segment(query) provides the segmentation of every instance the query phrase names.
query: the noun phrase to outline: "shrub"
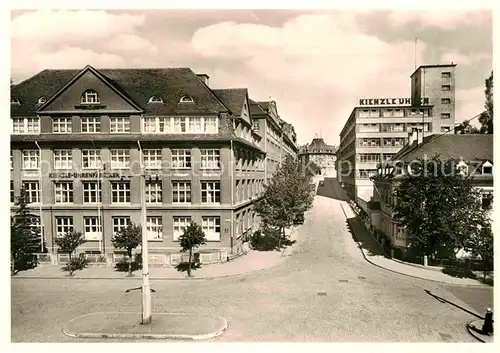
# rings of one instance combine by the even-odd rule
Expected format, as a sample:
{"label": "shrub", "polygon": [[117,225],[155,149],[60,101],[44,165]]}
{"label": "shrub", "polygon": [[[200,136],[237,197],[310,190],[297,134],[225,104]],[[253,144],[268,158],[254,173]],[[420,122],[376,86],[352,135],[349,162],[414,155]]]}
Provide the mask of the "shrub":
{"label": "shrub", "polygon": [[445,266],[442,271],[444,273],[454,277],[461,278],[469,278],[476,279],[476,275],[470,269],[462,267],[452,266]]}
{"label": "shrub", "polygon": [[76,258],[71,258],[62,269],[64,271],[68,271],[70,276],[72,275],[74,271],[81,270],[87,267],[89,263],[90,262],[86,259],[85,254],[81,254]]}

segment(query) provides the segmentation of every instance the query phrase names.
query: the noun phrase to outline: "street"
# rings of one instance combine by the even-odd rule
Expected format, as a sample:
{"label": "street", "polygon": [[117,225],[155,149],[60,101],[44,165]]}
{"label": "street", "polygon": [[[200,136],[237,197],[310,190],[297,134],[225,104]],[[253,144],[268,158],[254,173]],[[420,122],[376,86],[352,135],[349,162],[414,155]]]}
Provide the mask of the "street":
{"label": "street", "polygon": [[[304,223],[298,230],[298,243],[293,254],[278,266],[262,272],[239,277],[194,281],[152,281],[154,312],[214,313],[228,319],[229,329],[213,341],[261,341],[384,342],[477,342],[466,330],[465,325],[476,318],[460,308],[438,300],[425,292],[427,290],[464,309],[484,314],[483,309],[492,304],[493,288],[460,288],[408,277],[377,268],[365,261],[347,227],[340,200],[346,200],[342,190],[336,181],[327,179],[315,199],[313,209],[306,213]],[[12,280],[12,342],[96,342],[97,340],[73,339],[62,334],[62,326],[72,318],[87,313],[103,311],[141,312],[140,291],[125,293],[126,289],[140,284],[140,278],[136,280],[78,280],[74,279],[48,280],[29,279]]]}

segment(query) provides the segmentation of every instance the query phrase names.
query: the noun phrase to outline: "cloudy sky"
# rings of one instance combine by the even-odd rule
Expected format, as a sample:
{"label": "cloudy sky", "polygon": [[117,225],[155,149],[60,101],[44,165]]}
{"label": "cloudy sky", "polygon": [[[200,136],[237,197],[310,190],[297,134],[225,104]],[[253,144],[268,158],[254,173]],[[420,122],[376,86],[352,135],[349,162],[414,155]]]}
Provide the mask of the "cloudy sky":
{"label": "cloudy sky", "polygon": [[12,11],[11,34],[11,69],[14,82],[18,82],[45,68],[83,68],[87,63],[97,68],[140,67],[190,67],[197,73],[208,73],[212,88],[248,88],[252,99],[259,100],[275,99],[281,117],[295,126],[300,144],[308,143],[316,135],[322,135],[327,143],[338,144],[340,131],[360,97],[410,97],[410,75],[414,71],[415,57],[418,65],[457,62],[457,122],[472,117],[484,108],[484,80],[492,69],[492,13],[487,10],[431,11],[413,10],[205,10],[63,11]]}

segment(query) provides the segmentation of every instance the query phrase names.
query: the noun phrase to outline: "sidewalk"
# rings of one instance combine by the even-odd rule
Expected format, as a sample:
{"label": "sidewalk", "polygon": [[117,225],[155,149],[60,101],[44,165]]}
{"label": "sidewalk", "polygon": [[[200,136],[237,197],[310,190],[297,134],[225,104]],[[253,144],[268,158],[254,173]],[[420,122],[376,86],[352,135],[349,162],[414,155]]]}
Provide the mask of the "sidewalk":
{"label": "sidewalk", "polygon": [[380,245],[375,240],[366,228],[361,220],[352,210],[347,202],[342,202],[341,204],[349,224],[365,259],[372,264],[378,267],[394,272],[412,277],[443,283],[455,285],[476,286],[489,286],[479,281],[468,278],[456,278],[443,273],[434,269],[428,269],[423,266],[419,266],[415,264],[406,264],[401,261],[397,261],[386,258]]}
{"label": "sidewalk", "polygon": [[[237,276],[271,268],[282,262],[285,258],[281,256],[281,252],[277,251],[259,252],[261,251],[249,251],[247,254],[225,263],[205,265],[198,269],[192,271],[192,277],[188,277],[186,272],[180,272],[174,267],[150,267],[150,280],[194,280]],[[89,267],[79,271],[75,271],[71,279],[142,279],[142,270],[134,271],[134,276],[128,277],[126,272],[118,272],[112,267]],[[32,270],[22,271],[11,277],[12,279],[33,278],[47,278],[60,279],[69,278],[67,272],[62,271],[63,264],[58,265],[42,265]]]}

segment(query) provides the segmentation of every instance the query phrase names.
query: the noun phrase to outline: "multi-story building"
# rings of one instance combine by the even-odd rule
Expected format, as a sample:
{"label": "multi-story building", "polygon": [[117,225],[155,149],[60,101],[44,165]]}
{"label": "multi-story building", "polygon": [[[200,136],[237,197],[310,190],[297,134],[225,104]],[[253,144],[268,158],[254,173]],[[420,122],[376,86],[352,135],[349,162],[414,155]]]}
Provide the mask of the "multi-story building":
{"label": "multi-story building", "polygon": [[429,157],[439,155],[440,160],[453,162],[458,173],[462,173],[472,185],[481,190],[483,197],[483,206],[487,208],[492,201],[493,185],[493,135],[479,134],[473,134],[447,135],[435,134],[424,137],[420,131],[415,131],[408,136],[409,143],[389,161],[379,163],[377,167],[377,174],[373,177],[374,185],[374,194],[373,201],[380,206],[369,210],[370,218],[373,227],[383,232],[390,241],[390,245],[398,258],[405,252],[407,244],[407,234],[404,228],[394,220],[394,207],[397,203],[397,198],[393,195],[399,180],[406,172],[409,163],[425,156]]}
{"label": "multi-story building", "polygon": [[260,135],[264,137],[261,144],[261,148],[265,151],[265,180],[270,179],[286,155],[290,155],[295,158],[297,156],[298,148],[296,142],[296,134],[292,125],[287,123],[278,116],[276,102],[272,101],[266,102],[257,102],[250,99],[250,109],[253,121],[253,126],[254,130],[259,132]]}
{"label": "multi-story building", "polygon": [[[208,240],[202,251],[240,249],[244,233],[259,224],[252,205],[262,192],[265,178],[265,152],[262,147],[264,134],[254,129],[247,89],[214,90],[209,87],[207,75],[196,75],[190,68],[154,69],[113,69],[99,70],[87,65],[83,70],[45,70],[11,87],[11,206],[23,186],[29,192],[31,210],[40,217],[43,239],[50,251],[55,251],[54,238],[71,230],[83,232],[87,241],[80,247],[82,251],[108,253],[115,251],[111,242],[112,236],[129,222],[140,224],[141,196],[145,194],[147,209],[147,234],[151,253],[179,251],[178,237],[191,219],[202,226]],[[142,177],[146,178],[145,191],[140,188]]]}
{"label": "multi-story building", "polygon": [[300,147],[299,152],[299,157],[301,164],[307,167],[312,166],[311,172],[321,176],[327,176],[336,177],[336,153],[337,149],[336,146],[326,144],[322,138],[314,138],[311,143]]}
{"label": "multi-story building", "polygon": [[407,132],[416,127],[423,129],[424,134],[441,133],[453,133],[455,114],[455,64],[448,65],[430,65],[420,66],[411,76],[411,98],[364,98],[359,100],[359,105],[354,108],[340,134],[340,143],[337,153],[337,172],[339,180],[350,197],[358,203],[360,207],[366,210],[366,204],[373,194],[372,182],[368,179],[376,173],[376,165],[382,161],[391,159],[407,142]]}

